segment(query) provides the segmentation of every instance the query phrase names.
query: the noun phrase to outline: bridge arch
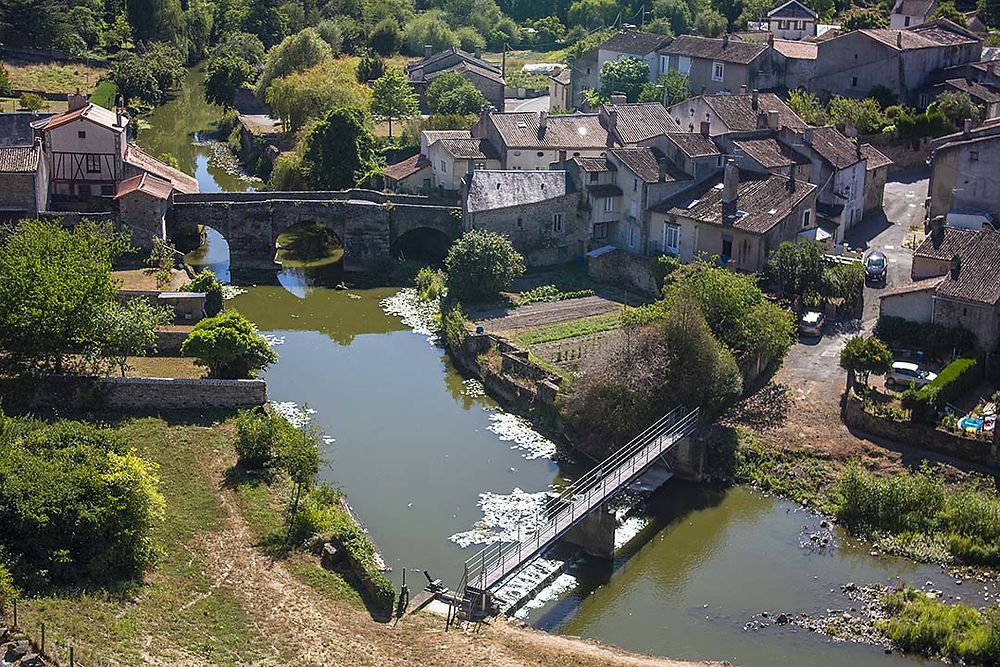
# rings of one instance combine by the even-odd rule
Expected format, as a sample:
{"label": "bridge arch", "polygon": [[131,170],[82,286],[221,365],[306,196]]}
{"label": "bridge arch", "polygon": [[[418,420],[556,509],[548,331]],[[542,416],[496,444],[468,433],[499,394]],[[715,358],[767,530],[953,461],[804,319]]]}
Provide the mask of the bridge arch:
{"label": "bridge arch", "polygon": [[395,259],[413,260],[434,265],[443,263],[449,249],[453,242],[453,237],[438,227],[420,226],[411,228],[402,233],[392,244],[391,253]]}

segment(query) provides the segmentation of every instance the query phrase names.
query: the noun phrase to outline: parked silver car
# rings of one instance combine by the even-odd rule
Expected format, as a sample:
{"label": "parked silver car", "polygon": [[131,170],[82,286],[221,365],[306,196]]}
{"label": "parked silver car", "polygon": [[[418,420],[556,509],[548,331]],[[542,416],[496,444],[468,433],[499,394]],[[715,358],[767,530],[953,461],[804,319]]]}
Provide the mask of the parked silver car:
{"label": "parked silver car", "polygon": [[912,386],[921,387],[936,379],[937,375],[934,373],[920,368],[917,364],[908,362],[894,362],[886,376],[885,384],[889,386],[906,388]]}

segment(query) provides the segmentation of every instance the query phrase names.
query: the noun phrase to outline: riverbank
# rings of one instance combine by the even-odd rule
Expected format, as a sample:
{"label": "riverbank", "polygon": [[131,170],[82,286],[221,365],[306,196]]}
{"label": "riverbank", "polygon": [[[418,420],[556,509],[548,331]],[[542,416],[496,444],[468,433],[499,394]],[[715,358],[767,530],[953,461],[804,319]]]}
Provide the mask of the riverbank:
{"label": "riverbank", "polygon": [[114,591],[73,591],[20,601],[19,624],[30,631],[46,624],[47,644],[52,654],[67,664],[69,647],[74,646],[76,663],[91,666],[130,664],[185,666],[206,665],[435,665],[486,663],[500,665],[642,665],[670,667],[705,663],[684,663],[633,654],[596,643],[551,636],[502,623],[482,627],[475,634],[458,631],[445,634],[443,620],[427,615],[409,616],[395,625],[374,622],[356,593],[335,573],[320,569],[312,555],[299,554],[286,559],[275,559],[264,552],[258,536],[279,496],[267,497],[231,488],[226,475],[235,461],[231,427],[222,412],[124,420],[115,427],[135,443],[141,454],[157,462],[167,506],[167,520],[156,535],[163,552],[159,565],[145,582]]}

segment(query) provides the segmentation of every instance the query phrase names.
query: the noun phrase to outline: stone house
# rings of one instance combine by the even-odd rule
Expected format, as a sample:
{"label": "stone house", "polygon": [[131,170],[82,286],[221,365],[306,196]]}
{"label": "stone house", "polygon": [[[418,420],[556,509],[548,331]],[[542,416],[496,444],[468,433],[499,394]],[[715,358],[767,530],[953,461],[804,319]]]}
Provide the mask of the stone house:
{"label": "stone house", "polygon": [[408,158],[383,169],[384,186],[388,190],[401,193],[412,193],[427,192],[432,189],[432,172],[430,160],[420,152]]}
{"label": "stone house", "polygon": [[777,75],[782,87],[790,90],[799,87],[809,89],[816,71],[816,66],[818,47],[817,42],[807,41],[797,41],[778,39],[770,40],[774,52],[773,56]]}
{"label": "stone house", "polygon": [[563,263],[584,254],[588,232],[585,217],[579,206],[579,197],[565,171],[504,171],[480,170],[468,175],[466,195],[463,202],[463,229],[488,229],[507,236],[529,266],[539,266]]}
{"label": "stone house", "polygon": [[691,91],[705,94],[734,93],[745,87],[749,89],[764,89],[773,87],[779,83],[776,79],[773,55],[773,50],[767,44],[741,41],[726,35],[719,39],[685,35],[680,35],[659,48],[659,72],[677,71],[689,77]]}
{"label": "stone house", "polygon": [[927,22],[937,9],[937,3],[933,0],[896,0],[890,16],[889,29],[901,29],[918,26]]}
{"label": "stone house", "polygon": [[549,96],[550,100],[549,107],[550,112],[565,111],[569,111],[576,108],[572,94],[571,86],[572,72],[571,68],[566,68],[557,74],[550,77],[549,84]]}
{"label": "stone house", "polygon": [[757,272],[765,267],[769,253],[782,242],[794,240],[799,231],[812,225],[815,218],[816,190],[814,185],[783,176],[742,173],[734,160],[729,160],[721,174],[655,206],[652,210],[650,232],[664,252],[676,256],[683,262],[690,262],[702,255],[715,256],[725,265],[736,271]]}
{"label": "stone house", "polygon": [[462,189],[464,176],[471,171],[488,169],[493,170],[501,168],[499,156],[491,144],[486,139],[466,137],[441,137],[429,145],[427,158],[432,170],[432,188],[456,193]]}
{"label": "stone house", "polygon": [[933,220],[940,216],[946,216],[951,212],[987,212],[1000,221],[1000,190],[997,186],[997,175],[1000,171],[1000,119],[993,119],[976,128],[968,127],[961,132],[938,138],[931,142],[931,173],[928,186],[929,202],[928,220]]}
{"label": "stone house", "polygon": [[817,36],[817,14],[797,0],[789,0],[783,4],[773,9],[767,13],[768,30],[776,39],[791,40],[800,40]]}
{"label": "stone house", "polygon": [[649,67],[649,75],[651,82],[666,71],[659,69],[657,49],[671,38],[662,35],[644,32],[631,28],[624,28],[573,62],[570,80],[569,108],[583,108],[583,90],[601,88],[600,68],[606,62],[624,57],[636,57],[646,62]]}
{"label": "stone house", "polygon": [[815,74],[810,89],[824,99],[834,96],[867,97],[875,86],[885,86],[904,104],[924,106],[928,103],[926,87],[940,79],[945,69],[977,62],[981,56],[981,39],[973,33],[944,18],[914,28],[904,29],[864,29],[844,33],[818,43]]}
{"label": "stone house", "polygon": [[871,144],[866,143],[861,146],[865,160],[864,213],[867,214],[872,211],[881,210],[883,206],[885,187],[889,170],[894,163],[892,159],[885,155]]}
{"label": "stone house", "polygon": [[550,115],[545,111],[539,112],[514,112],[508,113],[484,112],[470,131],[473,138],[486,140],[497,152],[502,170],[548,170],[553,163],[561,163],[568,159],[582,156],[601,157],[609,148],[609,136],[597,113],[562,115]]}
{"label": "stone house", "polygon": [[950,78],[931,87],[928,95],[928,99],[936,99],[942,92],[955,92],[967,94],[984,112],[984,119],[990,119],[1000,116],[1000,89],[995,84],[987,83],[982,83],[965,78]]}
{"label": "stone house", "polygon": [[1000,233],[987,228],[977,231],[949,228],[942,225],[935,227],[914,253],[913,275],[916,282],[885,292],[880,299],[880,314],[898,316],[915,321],[930,322],[950,327],[961,326],[976,334],[979,347],[987,351],[996,351],[1000,345],[1000,269]]}
{"label": "stone house", "polygon": [[166,213],[172,202],[174,188],[171,182],[146,173],[123,180],[118,186],[114,198],[118,206],[118,219],[130,229],[133,243],[140,247],[150,247],[152,237],[167,238]]}
{"label": "stone house", "polygon": [[0,223],[36,216],[41,212],[47,210],[49,198],[47,164],[43,157],[40,137],[35,137],[31,124],[43,117],[36,114],[19,112],[0,115]]}
{"label": "stone house", "polygon": [[504,109],[505,82],[500,68],[482,59],[480,53],[472,54],[455,47],[443,51],[432,54],[429,48],[424,59],[407,65],[408,82],[418,95],[422,112],[428,113],[426,94],[428,86],[439,76],[447,72],[458,72],[478,89],[495,109]]}
{"label": "stone house", "polygon": [[736,95],[698,95],[671,106],[667,110],[676,125],[676,131],[702,132],[702,122],[708,122],[708,135],[714,137],[734,132],[743,132],[768,128],[774,130],[784,127],[804,128],[808,125],[799,117],[776,94],[742,90]]}

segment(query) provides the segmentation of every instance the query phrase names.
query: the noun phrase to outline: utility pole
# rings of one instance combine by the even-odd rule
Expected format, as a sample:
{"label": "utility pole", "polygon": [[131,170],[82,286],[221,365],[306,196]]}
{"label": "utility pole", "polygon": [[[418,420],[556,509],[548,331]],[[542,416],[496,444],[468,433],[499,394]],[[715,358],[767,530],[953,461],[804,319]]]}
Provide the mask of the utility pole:
{"label": "utility pole", "polygon": [[502,65],[502,77],[505,78],[506,74],[506,58],[508,46],[509,46],[506,40],[503,44]]}

